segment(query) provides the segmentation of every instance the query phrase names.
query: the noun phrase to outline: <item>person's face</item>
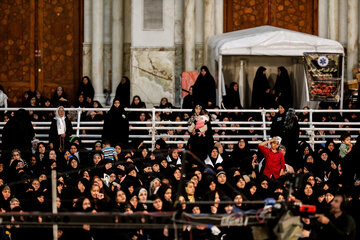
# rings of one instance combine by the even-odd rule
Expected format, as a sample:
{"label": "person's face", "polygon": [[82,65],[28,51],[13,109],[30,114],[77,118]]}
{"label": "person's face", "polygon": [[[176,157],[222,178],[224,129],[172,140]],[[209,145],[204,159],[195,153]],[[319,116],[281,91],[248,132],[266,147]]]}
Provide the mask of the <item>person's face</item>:
{"label": "person's face", "polygon": [[88,79],[87,78],[83,78],[83,84],[86,85],[88,84]]}
{"label": "person's face", "polygon": [[314,163],[314,160],[312,156],[308,156],[306,160],[307,163]]}
{"label": "person's face", "polygon": [[64,117],[65,115],[65,113],[64,108],[59,108],[58,113],[60,117]]}
{"label": "person's face", "polygon": [[209,186],[209,188],[211,191],[215,191],[216,187],[216,183],[213,181],[212,181]]}
{"label": "person's face", "polygon": [[305,148],[304,151],[304,155],[306,155],[310,153],[310,152],[309,148]]}
{"label": "person's face", "polygon": [[304,192],[306,196],[311,196],[313,192],[313,190],[311,186],[310,185],[306,185],[304,189]]}
{"label": "person's face", "polygon": [[145,113],[141,113],[139,118],[141,122],[142,121],[145,121],[146,117],[145,118]]}
{"label": "person's face", "polygon": [[240,149],[244,149],[244,148],[246,144],[244,139],[241,139],[238,144],[238,146]]}
{"label": "person's face", "polygon": [[164,105],[167,103],[167,99],[166,98],[162,98],[161,100],[161,104]]}
{"label": "person's face", "polygon": [[71,167],[75,169],[78,167],[78,164],[76,160],[74,159],[72,159],[71,163]]}
{"label": "person's face", "polygon": [[282,75],[281,74],[281,70],[279,68],[278,70],[278,76]]}
{"label": "person's face", "polygon": [[243,189],[245,188],[246,183],[244,179],[242,178],[240,178],[236,184],[238,188]]}
{"label": "person's face", "polygon": [[136,170],[131,170],[133,171],[129,172],[129,175],[135,177],[137,176]]}
{"label": "person's face", "polygon": [[334,199],[334,195],[333,194],[328,192],[327,194],[326,192],[325,199],[328,204],[329,203]]}
{"label": "person's face", "polygon": [[93,158],[93,161],[96,166],[101,160],[101,157],[99,155],[95,155]]}
{"label": "person's face", "polygon": [[333,151],[335,147],[334,144],[335,143],[329,143],[328,148],[330,151]]}
{"label": "person's face", "polygon": [[154,172],[158,172],[160,168],[159,164],[153,164],[152,169]]}
{"label": "person's face", "polygon": [[217,178],[217,179],[220,184],[225,184],[226,180],[226,175],[224,174],[220,174]]}
{"label": "person's face", "polygon": [[35,190],[36,192],[40,187],[40,182],[36,180],[35,179],[32,183],[32,186]]}
{"label": "person's face", "polygon": [[206,71],[205,69],[201,69],[201,72],[202,76],[205,76],[207,72]]}
{"label": "person's face", "polygon": [[257,187],[255,185],[251,187],[250,190],[251,195],[254,195],[257,190]]}
{"label": "person's face", "polygon": [[198,206],[194,206],[196,207],[193,207],[192,212],[194,214],[200,214],[201,212],[200,213],[200,208]]}
{"label": "person's face", "polygon": [[155,179],[154,184],[154,186],[155,188],[160,187],[161,183],[158,179]]}
{"label": "person's face", "polygon": [[135,97],[134,100],[135,105],[138,105],[140,103],[140,99],[137,97]]}
{"label": "person's face", "polygon": [[84,171],[83,176],[85,179],[90,180],[90,176],[88,172],[86,171]]}
{"label": "person's face", "polygon": [[78,100],[80,103],[84,102],[84,96],[83,95],[79,95]]}
{"label": "person's face", "polygon": [[93,106],[94,108],[98,108],[99,106],[98,102],[94,101],[96,102],[93,102]]}
{"label": "person's face", "polygon": [[282,148],[281,147],[280,152],[282,152],[285,157],[286,153],[286,148]]}
{"label": "person's face", "polygon": [[322,203],[325,198],[325,197],[324,193],[323,195],[318,196],[318,202],[321,203]]}
{"label": "person's face", "polygon": [[189,182],[187,186],[185,187],[186,193],[190,195],[194,195],[195,191],[195,188],[194,183],[190,182]]}
{"label": "person's face", "polygon": [[155,210],[160,211],[162,210],[162,206],[163,204],[162,200],[160,198],[156,198],[153,203],[153,205],[155,209]]}
{"label": "person's face", "polygon": [[351,144],[351,137],[346,137],[348,138],[345,138],[344,142],[343,140],[344,144],[349,145]]}
{"label": "person's face", "polygon": [[139,201],[141,202],[145,202],[147,199],[147,192],[143,190],[139,193]]}
{"label": "person's face", "polygon": [[56,160],[57,156],[55,151],[53,150],[52,149],[49,153],[49,159],[51,159]]}
{"label": "person's face", "polygon": [[213,149],[211,153],[211,157],[214,159],[217,159],[218,155],[218,153],[217,149]]}
{"label": "person's face", "polygon": [[315,180],[314,176],[310,176],[307,180],[307,182],[309,182],[313,187],[315,184]]}
{"label": "person's face", "polygon": [[90,193],[93,198],[97,198],[99,193],[100,193],[100,187],[96,185],[93,185],[90,191]]}
{"label": "person's face", "polygon": [[166,159],[165,159],[161,161],[161,164],[163,168],[167,168],[168,164]]}
{"label": "person's face", "polygon": [[235,90],[233,91],[238,91],[238,84],[234,84],[233,89]]}
{"label": "person's face", "polygon": [[266,70],[264,70],[263,73],[263,75],[266,75]]}
{"label": "person's face", "polygon": [[237,206],[241,206],[243,201],[243,197],[240,195],[236,195],[234,199],[234,203],[235,202]]}
{"label": "person's face", "polygon": [[175,159],[178,159],[178,151],[176,148],[172,153],[172,157]]}
{"label": "person's face", "polygon": [[198,183],[198,178],[195,174],[195,176],[193,176],[190,180],[193,182],[195,187],[197,187]]}
{"label": "person's face", "polygon": [[265,189],[268,189],[268,182],[266,181],[262,181],[261,183],[261,187]]}
{"label": "person's face", "polygon": [[18,152],[14,152],[13,155],[13,159],[16,160],[20,160],[21,158],[20,157],[20,153]]}
{"label": "person's face", "polygon": [[39,177],[39,181],[41,182],[45,180],[47,180],[47,178],[45,174],[41,174]]}
{"label": "person's face", "polygon": [[85,187],[81,181],[79,181],[78,184],[78,189],[81,191],[79,192],[83,192],[85,189]]}
{"label": "person's face", "polygon": [[87,198],[85,198],[82,204],[82,207],[84,211],[89,208],[91,207],[91,203],[89,199]]}
{"label": "person's face", "polygon": [[114,105],[117,109],[120,105],[120,101],[119,100],[115,100],[114,103]]}
{"label": "person's face", "polygon": [[277,141],[275,141],[271,143],[271,149],[274,150],[278,149],[279,145],[279,142]]}
{"label": "person's face", "polygon": [[331,207],[330,211],[335,214],[336,213],[342,212],[341,211],[340,207],[342,202],[344,199],[340,196],[335,196],[332,202],[331,203]]}
{"label": "person's face", "polygon": [[111,183],[116,180],[116,175],[117,174],[113,173],[111,174],[110,175],[110,181],[109,179],[110,183]]}
{"label": "person's face", "polygon": [[197,175],[198,181],[201,181],[202,177],[202,175],[201,171],[197,170],[195,172],[196,177]]}
{"label": "person's face", "polygon": [[328,157],[328,154],[327,153],[323,153],[321,154],[321,158],[323,161],[327,161]]}
{"label": "person's face", "polygon": [[283,106],[279,105],[279,113],[282,114],[286,111],[285,110]]}
{"label": "person's face", "polygon": [[167,201],[171,201],[172,193],[172,192],[171,188],[168,188],[165,193],[164,196],[165,200]]}
{"label": "person's face", "polygon": [[62,88],[57,88],[57,94],[58,96],[62,95],[63,91]]}
{"label": "person's face", "polygon": [[226,213],[230,214],[231,212],[232,214],[233,207],[230,203],[229,205],[225,206],[225,208],[224,208]]}
{"label": "person's face", "polygon": [[20,205],[19,201],[12,201],[10,204],[10,209],[14,209],[15,207],[19,207]]}
{"label": "person's face", "polygon": [[181,176],[181,173],[179,169],[176,169],[174,173],[174,176],[176,180],[180,180]]}
{"label": "person's face", "polygon": [[148,154],[148,150],[147,149],[143,149],[142,152],[142,156],[145,158]]}
{"label": "person's face", "polygon": [[123,191],[119,190],[116,195],[116,202],[119,203],[125,203],[126,201],[126,195]]}
{"label": "person's face", "polygon": [[36,98],[34,97],[32,97],[30,101],[30,103],[33,107],[36,103]]}

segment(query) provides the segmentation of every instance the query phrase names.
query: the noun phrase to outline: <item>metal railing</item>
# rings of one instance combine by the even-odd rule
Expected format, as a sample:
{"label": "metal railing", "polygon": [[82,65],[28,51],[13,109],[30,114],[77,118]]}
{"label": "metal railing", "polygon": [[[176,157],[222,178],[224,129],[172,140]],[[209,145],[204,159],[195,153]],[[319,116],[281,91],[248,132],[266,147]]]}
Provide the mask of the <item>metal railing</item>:
{"label": "metal railing", "polygon": [[[157,120],[156,114],[168,112],[175,113],[190,113],[192,109],[166,109],[150,108],[146,109],[142,108],[129,108],[125,109],[128,113],[135,112],[143,112],[149,114],[149,119],[145,121],[130,121],[130,133],[129,138],[133,141],[137,139],[141,140],[146,144],[150,144],[153,150],[156,140],[160,138],[165,138],[167,144],[186,144],[187,140],[190,136],[184,133],[188,125],[188,121],[161,121]],[[236,144],[240,138],[244,138],[249,139],[249,144],[257,144],[270,137],[269,133],[271,122],[266,121],[266,113],[276,113],[277,110],[234,109],[228,110],[220,109],[209,109],[209,113],[224,113],[228,114],[233,113],[239,113],[254,114],[258,116],[257,121],[211,121],[213,132],[214,130],[214,139],[225,144]],[[325,143],[327,139],[339,139],[342,132],[349,131],[353,134],[353,138],[359,134],[360,128],[360,122],[317,122],[313,121],[315,113],[336,113],[340,114],[349,113],[353,113],[360,114],[360,110],[327,110],[299,109],[295,112],[309,112],[309,121],[305,122],[299,122],[300,126],[300,131],[306,134],[300,135],[300,140],[306,140],[313,148],[315,144],[321,144]],[[75,131],[73,136],[78,136],[86,144],[91,144],[101,139],[101,132],[103,128],[103,121],[87,121],[82,118],[82,113],[90,111],[100,111],[107,112],[110,108],[64,108],[68,112],[73,112],[72,126]],[[36,138],[44,142],[48,142],[48,132],[51,122],[32,121],[36,134]],[[256,133],[238,134],[226,134],[218,135],[224,131],[232,131],[235,130],[247,131],[252,130]],[[57,108],[24,108],[25,110],[40,111],[55,111]],[[16,111],[20,108],[9,108],[1,110]],[[6,123],[7,122],[0,122],[0,132]],[[148,133],[137,134],[137,130],[144,130]],[[182,130],[181,134],[177,134],[175,130]],[[330,135],[322,131],[331,131]]]}

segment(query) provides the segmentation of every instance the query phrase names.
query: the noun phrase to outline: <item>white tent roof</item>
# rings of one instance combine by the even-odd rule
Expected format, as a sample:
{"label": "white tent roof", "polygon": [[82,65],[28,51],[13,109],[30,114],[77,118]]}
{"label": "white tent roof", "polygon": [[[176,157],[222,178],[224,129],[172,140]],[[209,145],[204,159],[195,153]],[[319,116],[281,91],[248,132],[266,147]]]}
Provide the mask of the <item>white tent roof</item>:
{"label": "white tent roof", "polygon": [[327,39],[312,35],[280,28],[269,26],[262,26],[258,27],[215,35],[209,39],[208,44],[209,60],[219,60],[219,55],[260,55],[283,56],[302,56],[304,52],[316,52],[339,53],[344,53],[344,47],[338,42],[333,40]]}

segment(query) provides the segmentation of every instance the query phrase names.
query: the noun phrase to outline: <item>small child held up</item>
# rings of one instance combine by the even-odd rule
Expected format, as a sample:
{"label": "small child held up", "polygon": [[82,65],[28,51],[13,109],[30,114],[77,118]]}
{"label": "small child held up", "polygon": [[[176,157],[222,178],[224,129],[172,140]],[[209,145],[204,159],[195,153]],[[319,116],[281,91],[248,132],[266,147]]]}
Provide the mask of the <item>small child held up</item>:
{"label": "small child held up", "polygon": [[102,151],[104,155],[104,159],[109,159],[113,161],[117,161],[118,159],[117,153],[115,149],[116,148],[111,147],[110,142],[109,140],[105,140],[103,143],[103,146]]}
{"label": "small child held up", "polygon": [[352,149],[351,136],[349,133],[343,133],[341,136],[341,144],[339,148],[339,154],[341,159],[345,157],[351,150]]}

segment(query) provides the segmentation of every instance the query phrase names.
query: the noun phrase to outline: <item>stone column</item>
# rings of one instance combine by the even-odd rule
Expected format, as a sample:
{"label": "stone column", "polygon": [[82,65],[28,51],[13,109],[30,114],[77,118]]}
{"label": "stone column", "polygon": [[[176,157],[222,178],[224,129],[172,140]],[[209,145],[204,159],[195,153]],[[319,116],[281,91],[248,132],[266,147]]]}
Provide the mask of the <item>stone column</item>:
{"label": "stone column", "polygon": [[195,71],[195,0],[185,0],[184,15],[184,70],[187,71]]}
{"label": "stone column", "polygon": [[328,20],[329,28],[328,27],[329,33],[329,38],[337,41],[339,38],[339,0],[329,0],[329,12],[328,16],[329,16]]}
{"label": "stone column", "polygon": [[223,16],[224,18],[223,11],[223,2],[222,0],[220,1],[215,1],[215,34],[219,34],[223,33]]}
{"label": "stone column", "polygon": [[83,53],[83,76],[87,76],[91,77],[91,52],[92,32],[92,5],[91,0],[84,0],[84,32]]}
{"label": "stone column", "polygon": [[124,34],[123,33],[123,0],[113,0],[112,4],[112,96],[115,96],[117,86],[121,80],[122,76],[123,54],[123,38]]}
{"label": "stone column", "polygon": [[347,37],[348,35],[347,52],[347,78],[348,80],[352,79],[352,70],[353,68],[358,66],[358,12],[359,7],[358,3],[358,0],[348,0],[348,19],[347,17],[348,25],[348,32]]}
{"label": "stone column", "polygon": [[318,18],[318,34],[319,36],[324,38],[328,38],[328,0],[319,0],[318,5],[319,3]]}
{"label": "stone column", "polygon": [[103,33],[104,37],[103,54],[103,85],[104,89],[111,90],[111,67],[112,69],[111,50],[112,45],[111,42],[112,39],[111,34],[111,28],[112,30],[111,21],[112,23],[111,14],[112,13],[111,6],[112,0],[103,0],[104,6],[103,21]]}
{"label": "stone column", "polygon": [[93,0],[92,3],[93,10],[92,27],[93,31],[92,38],[93,42],[92,49],[92,78],[93,84],[95,91],[95,95],[94,99],[104,103],[103,84],[103,15],[104,9],[103,4],[103,0]]}
{"label": "stone column", "polygon": [[339,4],[339,42],[345,45],[347,41],[347,1],[340,1]]}
{"label": "stone column", "polygon": [[207,65],[207,55],[208,57],[207,50],[207,45],[208,39],[214,35],[215,31],[215,4],[214,0],[204,0],[204,39],[203,43],[204,45],[203,59],[204,65]]}

